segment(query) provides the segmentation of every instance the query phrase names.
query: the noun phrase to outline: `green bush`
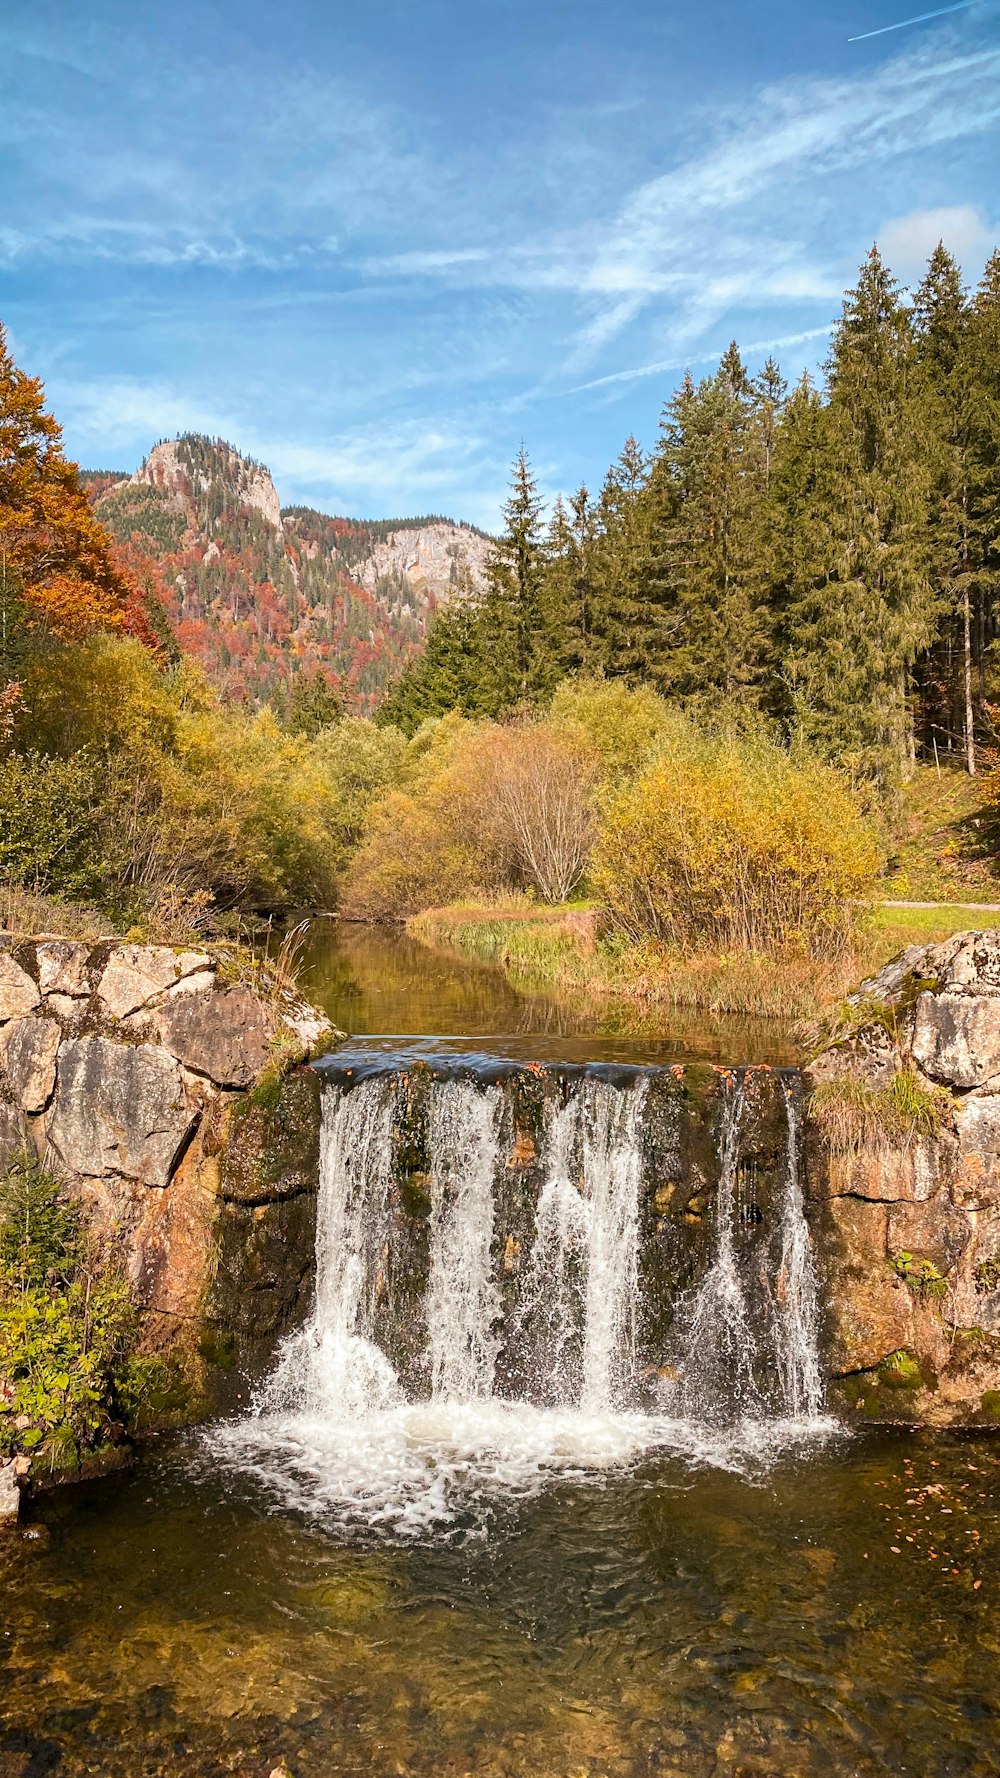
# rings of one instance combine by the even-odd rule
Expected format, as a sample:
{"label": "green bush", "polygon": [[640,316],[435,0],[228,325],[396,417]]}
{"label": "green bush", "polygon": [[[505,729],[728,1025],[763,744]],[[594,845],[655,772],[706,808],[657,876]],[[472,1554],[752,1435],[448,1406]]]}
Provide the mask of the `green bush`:
{"label": "green bush", "polygon": [[97,825],[93,804],[93,772],[81,757],[53,758],[32,751],[9,753],[0,760],[0,879],[22,888],[73,895],[87,893],[92,887],[95,868]]}
{"label": "green bush", "polygon": [[128,1280],[116,1256],[99,1251],[87,1235],[79,1211],[61,1201],[58,1184],[30,1151],[23,1152],[0,1181],[0,1455],[30,1454],[56,1468],[74,1467],[88,1450],[117,1439],[137,1421],[147,1394],[159,1382],[163,1362],[138,1356],[139,1321]]}

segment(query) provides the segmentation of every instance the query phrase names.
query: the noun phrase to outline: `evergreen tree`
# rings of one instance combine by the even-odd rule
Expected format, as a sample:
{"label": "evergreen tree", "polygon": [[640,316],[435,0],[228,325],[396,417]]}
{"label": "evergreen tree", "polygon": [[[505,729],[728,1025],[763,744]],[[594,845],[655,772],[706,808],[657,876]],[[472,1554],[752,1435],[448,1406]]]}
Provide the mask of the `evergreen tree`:
{"label": "evergreen tree", "polygon": [[648,675],[651,653],[652,612],[642,588],[650,552],[650,521],[647,497],[650,464],[633,436],[629,436],[618,458],[607,473],[594,515],[594,533],[592,542],[593,630],[598,661],[610,676],[641,680]]}
{"label": "evergreen tree", "polygon": [[804,570],[787,612],[788,672],[800,732],[832,758],[843,761],[887,791],[911,756],[910,677],[915,659],[932,635],[933,601],[926,565],[928,474],[915,430],[910,325],[894,281],[874,247],[862,268],[857,287],[847,295],[828,366],[829,397],[809,514]]}
{"label": "evergreen tree", "polygon": [[971,583],[978,611],[978,647],[981,691],[986,647],[995,635],[997,601],[1000,594],[1000,252],[993,252],[971,306],[965,344],[969,409],[969,546]]}
{"label": "evergreen tree", "polygon": [[512,707],[543,689],[548,676],[543,617],[544,552],[541,519],[542,501],[523,445],[514,462],[509,495],[503,510],[504,528],[493,549],[487,568],[487,589],[482,611],[487,654],[482,664],[486,675],[485,697],[498,712]]}
{"label": "evergreen tree", "polygon": [[557,498],[548,530],[543,581],[543,643],[547,672],[542,676],[551,683],[540,688],[551,689],[561,678],[576,672],[598,672],[603,664],[601,639],[596,630],[598,588],[595,579],[595,546],[596,520],[587,488],[582,485],[570,499],[569,510],[561,496]]}
{"label": "evergreen tree", "polygon": [[761,521],[765,486],[763,449],[752,387],[735,344],[727,352],[716,376],[695,387],[689,376],[665,410],[650,486],[653,509],[651,561],[645,579],[646,596],[656,608],[656,637],[651,677],[662,690],[687,696],[719,691],[731,697],[761,685],[769,649],[765,534]]}
{"label": "evergreen tree", "polygon": [[312,740],[323,729],[339,722],[344,716],[344,703],[324,672],[318,668],[308,672],[300,672],[293,682],[285,725],[290,733],[303,735]]}
{"label": "evergreen tree", "polygon": [[919,426],[931,476],[927,512],[927,561],[931,582],[942,609],[941,639],[929,658],[945,668],[943,674],[924,671],[925,699],[933,705],[934,679],[942,679],[943,705],[937,704],[949,740],[961,733],[967,770],[972,776],[976,770],[972,659],[970,524],[970,412],[967,341],[969,309],[958,265],[940,242],[930,257],[927,272],[916,293],[913,315],[916,366],[915,389]]}

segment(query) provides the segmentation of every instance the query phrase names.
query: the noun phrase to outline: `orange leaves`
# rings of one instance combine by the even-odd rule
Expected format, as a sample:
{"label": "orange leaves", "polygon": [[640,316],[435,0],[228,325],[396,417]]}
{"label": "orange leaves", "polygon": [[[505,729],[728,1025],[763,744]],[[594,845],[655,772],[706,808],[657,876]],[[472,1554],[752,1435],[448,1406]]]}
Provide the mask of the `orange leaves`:
{"label": "orange leaves", "polygon": [[94,515],[75,466],[63,456],[60,426],[44,409],[42,382],[26,375],[15,365],[0,327],[0,586],[18,594],[34,618],[60,637],[75,638],[94,628],[135,631],[139,602],[135,586],[113,557],[108,535]]}

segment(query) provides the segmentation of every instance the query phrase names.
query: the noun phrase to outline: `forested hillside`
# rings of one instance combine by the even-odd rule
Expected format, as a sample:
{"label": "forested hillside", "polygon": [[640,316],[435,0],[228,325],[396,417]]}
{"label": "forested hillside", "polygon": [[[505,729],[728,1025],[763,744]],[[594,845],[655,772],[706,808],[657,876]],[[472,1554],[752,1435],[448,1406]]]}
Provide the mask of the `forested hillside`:
{"label": "forested hillside", "polygon": [[697,383],[689,375],[664,409],[658,443],[648,456],[631,437],[594,498],[584,486],[544,524],[537,488],[524,453],[517,460],[501,538],[482,598],[437,615],[423,658],[405,668],[378,717],[412,732],[425,717],[458,707],[467,715],[497,717],[524,703],[542,705],[564,676],[581,672],[648,683],[669,699],[716,718],[723,704],[745,721],[752,712],[773,720],[776,732],[872,785],[882,801],[917,759],[957,753],[971,772],[980,747],[995,748],[997,600],[1000,589],[1000,255],[995,253],[971,299],[954,259],[939,245],[911,305],[873,248],[844,304],[820,390],[806,376],[790,390],[773,360],[751,377],[733,343],[715,375]]}
{"label": "forested hillside", "polygon": [[390,679],[421,646],[429,614],[481,586],[489,541],[480,533],[438,517],[363,523],[329,516],[301,506],[282,509],[268,470],[221,441],[189,435],[156,446],[133,478],[93,471],[86,477],[99,518],[119,544],[131,573],[157,596],[179,649],[196,660],[226,697],[253,706],[268,702],[283,711],[297,678],[321,675],[349,709],[370,710]]}

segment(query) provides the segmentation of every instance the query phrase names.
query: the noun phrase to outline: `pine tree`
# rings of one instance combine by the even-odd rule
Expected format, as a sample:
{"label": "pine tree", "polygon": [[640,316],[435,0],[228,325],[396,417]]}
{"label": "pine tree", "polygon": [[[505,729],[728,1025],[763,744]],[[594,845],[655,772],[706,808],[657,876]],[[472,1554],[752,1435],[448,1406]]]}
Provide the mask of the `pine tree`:
{"label": "pine tree", "polygon": [[971,306],[965,344],[969,409],[969,542],[971,582],[978,610],[979,654],[981,679],[986,643],[995,635],[997,602],[1000,595],[1000,252],[993,252]]}
{"label": "pine tree", "polygon": [[[928,571],[942,611],[943,638],[931,656],[944,657],[944,687],[948,737],[961,732],[968,774],[976,771],[972,660],[970,525],[970,411],[967,350],[968,306],[958,265],[940,242],[934,251],[915,297],[913,319],[916,366],[915,394],[918,419],[930,475],[927,521]],[[925,672],[925,697],[935,677]]]}
{"label": "pine tree", "polygon": [[752,387],[735,344],[727,352],[716,376],[695,387],[689,376],[665,410],[649,487],[653,509],[651,562],[645,578],[645,593],[657,612],[651,675],[661,690],[688,696],[714,692],[739,696],[762,685],[769,648],[765,535],[761,520],[765,487],[763,450]]}
{"label": "pine tree", "polygon": [[487,701],[494,703],[498,713],[541,691],[548,677],[543,618],[544,551],[541,519],[542,501],[523,445],[513,465],[510,492],[503,510],[504,529],[495,544],[487,568],[487,588],[482,614],[487,653],[483,663],[486,674]]}
{"label": "pine tree", "polygon": [[887,792],[910,758],[910,677],[915,658],[933,634],[933,601],[926,563],[928,475],[915,428],[909,319],[894,282],[874,247],[860,272],[857,288],[847,295],[828,366],[829,402],[823,421],[802,581],[796,587],[787,613],[788,669],[798,727],[807,739]]}
{"label": "pine tree", "polygon": [[633,436],[629,436],[616,462],[609,468],[594,514],[594,533],[592,545],[593,626],[599,663],[610,676],[641,680],[648,672],[653,614],[642,588],[650,552],[650,517],[648,507],[649,462]]}
{"label": "pine tree", "polygon": [[571,498],[568,508],[560,495],[555,504],[546,539],[542,597],[542,623],[547,683],[539,688],[550,691],[561,678],[574,673],[595,673],[603,666],[602,642],[596,628],[598,588],[595,579],[595,546],[596,520],[587,488],[582,485]]}

